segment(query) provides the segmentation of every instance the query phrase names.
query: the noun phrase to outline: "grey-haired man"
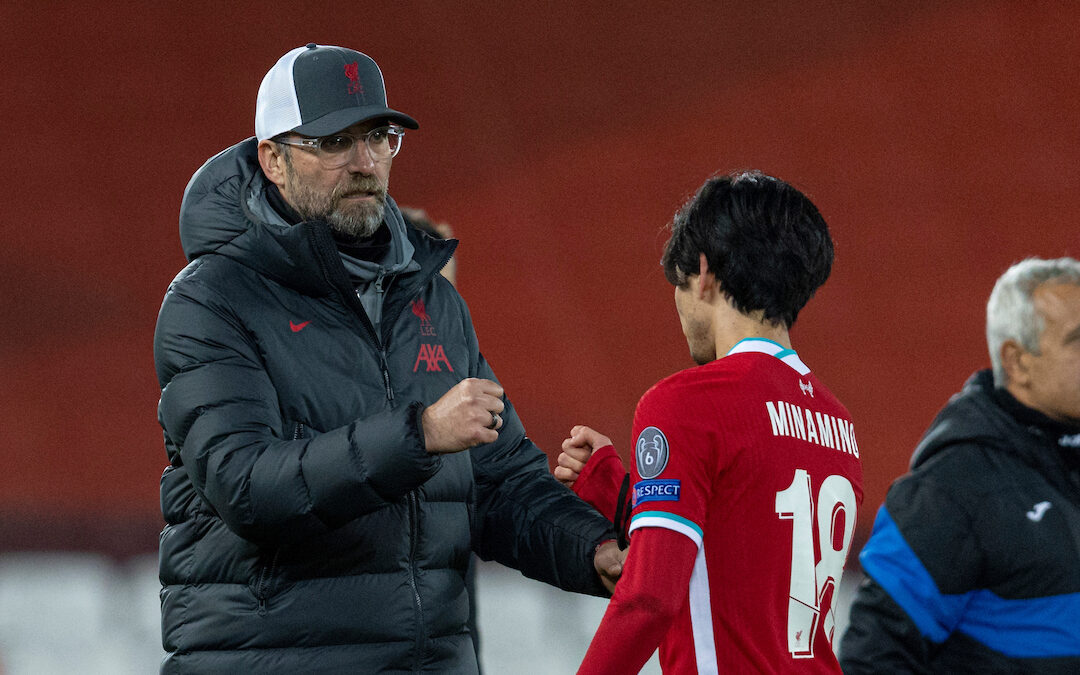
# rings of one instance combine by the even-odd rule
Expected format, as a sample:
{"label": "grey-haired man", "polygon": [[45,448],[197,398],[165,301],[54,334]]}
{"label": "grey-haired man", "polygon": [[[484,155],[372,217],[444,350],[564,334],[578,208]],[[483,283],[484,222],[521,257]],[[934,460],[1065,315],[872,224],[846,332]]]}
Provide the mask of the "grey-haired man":
{"label": "grey-haired man", "polygon": [[939,414],[912,455],[911,470],[892,485],[859,560],[868,577],[857,593],[839,655],[844,673],[1080,673],[1080,262],[1070,258],[1043,260],[1032,258],[1010,267],[998,280],[988,301],[986,330],[992,369],[975,373]]}

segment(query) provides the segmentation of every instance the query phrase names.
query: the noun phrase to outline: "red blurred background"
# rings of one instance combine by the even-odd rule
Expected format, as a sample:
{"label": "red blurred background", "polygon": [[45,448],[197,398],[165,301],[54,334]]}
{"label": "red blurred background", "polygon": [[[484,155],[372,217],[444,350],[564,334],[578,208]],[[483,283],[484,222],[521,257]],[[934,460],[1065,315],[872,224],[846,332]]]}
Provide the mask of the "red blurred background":
{"label": "red blurred background", "polygon": [[605,430],[626,453],[634,404],[652,382],[691,364],[659,263],[667,219],[710,173],[755,167],[791,181],[811,195],[831,225],[838,251],[833,276],[800,317],[792,337],[801,356],[849,406],[856,422],[867,484],[858,542],[866,537],[875,510],[935,412],[972,371],[988,364],[983,335],[984,303],[998,274],[1025,256],[1079,255],[1076,222],[1080,198],[1077,68],[1080,58],[1080,3],[833,1],[772,2],[462,3],[417,0],[378,5],[266,2],[110,3],[9,3],[0,8],[5,154],[2,164],[3,242],[0,252],[0,549],[89,548],[121,556],[155,550],[160,523],[156,484],[166,461],[156,417],[158,390],[152,364],[153,323],[166,285],[185,263],[177,237],[177,213],[185,183],[206,158],[252,133],[255,95],[264,72],[287,50],[310,41],[354,47],[376,58],[385,74],[391,105],[421,120],[395,161],[391,194],[451,224],[460,238],[459,277],[485,351],[536,442],[552,453],[575,422]]}

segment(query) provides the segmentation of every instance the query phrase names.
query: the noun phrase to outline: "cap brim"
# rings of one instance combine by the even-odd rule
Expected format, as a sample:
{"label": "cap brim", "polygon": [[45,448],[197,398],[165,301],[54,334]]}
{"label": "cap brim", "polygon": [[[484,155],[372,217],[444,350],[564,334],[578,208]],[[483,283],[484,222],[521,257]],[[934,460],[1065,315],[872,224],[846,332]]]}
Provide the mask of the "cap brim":
{"label": "cap brim", "polygon": [[315,120],[294,128],[293,132],[312,137],[324,136],[338,132],[356,124],[375,119],[386,119],[410,129],[418,129],[419,125],[415,119],[403,113],[384,107],[356,107],[335,111]]}

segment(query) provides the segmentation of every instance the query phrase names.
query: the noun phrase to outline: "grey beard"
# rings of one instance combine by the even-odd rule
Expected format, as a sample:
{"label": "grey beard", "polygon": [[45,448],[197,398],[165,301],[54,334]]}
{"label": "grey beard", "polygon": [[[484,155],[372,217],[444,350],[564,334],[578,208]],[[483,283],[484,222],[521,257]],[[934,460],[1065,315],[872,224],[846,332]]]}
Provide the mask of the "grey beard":
{"label": "grey beard", "polygon": [[326,221],[334,231],[352,238],[366,238],[372,236],[381,225],[385,215],[385,201],[380,198],[373,209],[365,209],[363,213],[357,214],[346,214],[337,209],[324,217]]}
{"label": "grey beard", "polygon": [[[334,207],[340,195],[349,191],[339,184],[329,195],[319,194],[300,181],[291,160],[291,156],[286,150],[285,159],[285,170],[288,181],[292,186],[292,198],[287,200],[303,220],[322,220],[328,223],[332,230],[352,238],[367,238],[374,234],[383,221],[386,207],[386,195],[385,186],[376,195],[375,204],[370,208],[364,208],[358,213],[345,213]],[[353,183],[352,189],[366,189],[374,191],[378,186],[378,181],[372,176]]]}
{"label": "grey beard", "polygon": [[301,186],[295,189],[292,199],[292,206],[304,220],[322,220],[327,222],[333,230],[352,238],[365,238],[371,236],[380,226],[385,215],[386,203],[385,192],[377,195],[375,203],[370,208],[366,207],[349,212],[334,207],[339,189],[328,196],[319,195],[305,186]]}

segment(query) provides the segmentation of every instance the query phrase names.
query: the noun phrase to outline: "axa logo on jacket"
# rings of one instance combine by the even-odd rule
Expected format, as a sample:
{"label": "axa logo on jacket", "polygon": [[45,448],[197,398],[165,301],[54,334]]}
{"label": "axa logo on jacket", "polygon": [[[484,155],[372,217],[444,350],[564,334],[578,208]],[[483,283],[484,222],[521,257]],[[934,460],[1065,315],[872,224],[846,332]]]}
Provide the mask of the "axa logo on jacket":
{"label": "axa logo on jacket", "polygon": [[453,373],[453,369],[446,355],[442,345],[434,345],[422,343],[412,372],[416,373],[422,360],[426,363],[426,372],[441,371],[440,363],[444,363],[449,371]]}
{"label": "axa logo on jacket", "polygon": [[[421,343],[417,357],[414,363],[413,373],[417,372],[421,361],[425,362],[426,366],[425,372],[442,372],[441,364],[445,364],[449,372],[455,372],[445,352],[443,345],[439,344]],[[419,331],[421,336],[436,337],[436,330],[427,311],[423,300],[416,300],[411,303],[411,311],[420,321]]]}

